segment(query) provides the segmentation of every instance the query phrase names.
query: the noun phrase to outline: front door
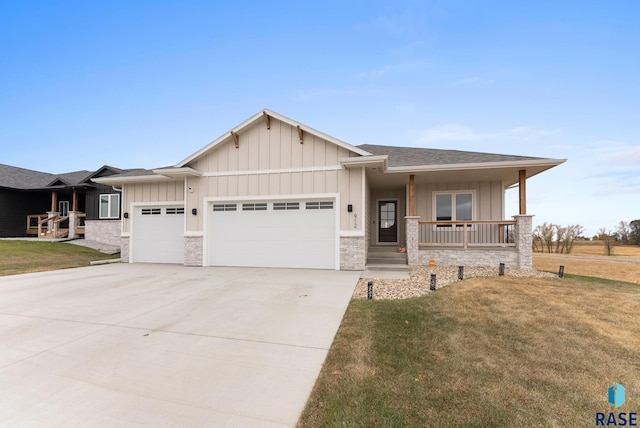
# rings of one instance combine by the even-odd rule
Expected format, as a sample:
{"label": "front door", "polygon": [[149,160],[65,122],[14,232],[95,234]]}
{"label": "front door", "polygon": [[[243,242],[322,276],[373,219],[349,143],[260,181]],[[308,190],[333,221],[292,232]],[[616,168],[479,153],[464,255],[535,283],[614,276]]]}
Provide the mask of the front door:
{"label": "front door", "polygon": [[378,201],[378,242],[383,243],[397,243],[397,234],[398,230],[397,223],[397,201]]}

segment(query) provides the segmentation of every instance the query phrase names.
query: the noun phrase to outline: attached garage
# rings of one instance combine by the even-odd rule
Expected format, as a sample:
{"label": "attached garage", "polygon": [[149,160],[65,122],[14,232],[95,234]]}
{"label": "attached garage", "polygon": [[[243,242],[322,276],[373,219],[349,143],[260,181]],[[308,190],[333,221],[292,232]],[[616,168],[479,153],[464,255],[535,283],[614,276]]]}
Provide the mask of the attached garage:
{"label": "attached garage", "polygon": [[136,207],[134,214],[132,232],[132,243],[131,254],[132,262],[151,263],[184,263],[184,206],[159,206],[152,206]]}
{"label": "attached garage", "polygon": [[208,204],[208,230],[207,234],[208,264],[212,266],[240,266],[336,269],[336,256],[337,236],[335,200],[329,199],[313,200],[215,202]]}

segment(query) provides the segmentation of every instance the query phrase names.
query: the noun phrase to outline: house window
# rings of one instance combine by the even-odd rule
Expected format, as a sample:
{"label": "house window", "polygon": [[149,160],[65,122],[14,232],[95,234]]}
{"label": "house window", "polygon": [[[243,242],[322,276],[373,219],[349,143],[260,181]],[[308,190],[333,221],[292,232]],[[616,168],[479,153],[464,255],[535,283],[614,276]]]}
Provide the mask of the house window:
{"label": "house window", "polygon": [[99,219],[118,219],[120,212],[120,194],[100,194],[100,210]]}
{"label": "house window", "polygon": [[68,215],[69,211],[69,201],[59,201],[58,213],[59,212],[61,217],[64,217]]}
{"label": "house window", "polygon": [[438,192],[434,193],[434,216],[436,221],[472,221],[474,216],[474,191],[460,191],[458,192]]}

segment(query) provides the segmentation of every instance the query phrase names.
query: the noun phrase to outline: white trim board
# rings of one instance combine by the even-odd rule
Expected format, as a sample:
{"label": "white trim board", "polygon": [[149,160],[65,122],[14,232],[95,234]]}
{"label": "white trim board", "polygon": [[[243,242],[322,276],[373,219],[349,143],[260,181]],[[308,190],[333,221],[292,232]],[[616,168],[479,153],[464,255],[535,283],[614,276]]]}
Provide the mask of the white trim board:
{"label": "white trim board", "polygon": [[236,176],[250,175],[273,174],[288,173],[311,172],[336,171],[345,169],[338,165],[336,166],[301,167],[296,168],[276,169],[250,170],[228,171],[207,172],[202,174],[203,177],[213,177]]}

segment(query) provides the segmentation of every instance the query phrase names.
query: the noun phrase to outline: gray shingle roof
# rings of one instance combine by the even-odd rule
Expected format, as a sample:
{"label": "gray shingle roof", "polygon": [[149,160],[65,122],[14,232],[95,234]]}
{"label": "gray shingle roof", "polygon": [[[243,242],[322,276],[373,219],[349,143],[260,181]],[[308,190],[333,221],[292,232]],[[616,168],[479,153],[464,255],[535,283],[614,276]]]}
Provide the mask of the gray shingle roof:
{"label": "gray shingle roof", "polygon": [[56,176],[52,174],[15,167],[3,164],[0,164],[0,187],[20,189],[30,189],[44,187],[56,179]]}
{"label": "gray shingle roof", "polygon": [[432,165],[462,164],[473,163],[498,162],[537,160],[542,158],[511,155],[497,154],[452,150],[400,147],[364,144],[356,147],[376,155],[388,155],[388,163],[389,167]]}
{"label": "gray shingle roof", "polygon": [[[57,187],[61,185],[73,186],[92,184],[86,180],[91,177],[94,173],[86,170],[57,174],[53,174],[21,168],[3,164],[0,164],[0,187],[22,190],[27,190],[44,189],[52,186]],[[153,174],[152,170],[136,169],[123,170],[112,167],[107,167],[114,172],[118,171],[125,175],[140,175]]]}

